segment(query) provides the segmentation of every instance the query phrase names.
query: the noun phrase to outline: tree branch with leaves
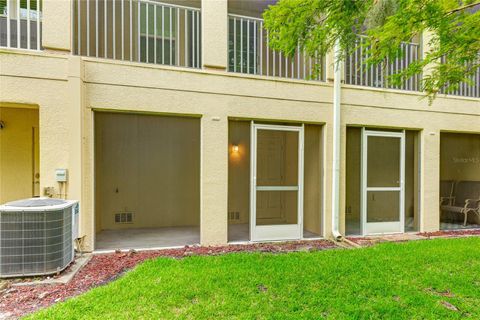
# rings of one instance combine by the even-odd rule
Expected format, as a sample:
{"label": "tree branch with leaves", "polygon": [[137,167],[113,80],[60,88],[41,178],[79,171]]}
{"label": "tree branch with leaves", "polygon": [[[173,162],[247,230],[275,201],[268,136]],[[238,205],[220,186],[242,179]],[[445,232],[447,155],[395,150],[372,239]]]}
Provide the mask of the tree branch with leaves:
{"label": "tree branch with leaves", "polygon": [[332,50],[338,38],[342,51],[341,60],[358,49],[355,44],[359,34],[364,35],[365,61],[367,67],[401,58],[404,53],[400,48],[402,43],[422,38],[423,34],[428,33],[430,37],[419,41],[428,41],[429,51],[423,53],[422,59],[416,60],[394,75],[387,78],[391,85],[399,85],[407,79],[422,74],[421,89],[431,101],[440,92],[448,93],[457,90],[462,81],[472,85],[472,79],[480,65],[480,1],[476,0],[302,0],[280,0],[277,4],[270,6],[264,13],[265,27],[269,32],[269,43],[272,48],[283,52],[288,56],[293,56],[298,46],[310,56],[323,55]]}

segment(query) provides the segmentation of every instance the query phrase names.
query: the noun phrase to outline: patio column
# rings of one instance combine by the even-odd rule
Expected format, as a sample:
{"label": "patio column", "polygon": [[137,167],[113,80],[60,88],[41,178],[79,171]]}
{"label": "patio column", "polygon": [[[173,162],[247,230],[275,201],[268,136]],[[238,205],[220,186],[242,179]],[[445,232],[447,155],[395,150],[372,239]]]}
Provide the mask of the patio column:
{"label": "patio column", "polygon": [[420,231],[438,231],[440,226],[440,215],[439,204],[440,192],[439,188],[440,182],[440,131],[436,129],[425,128],[422,133],[421,156],[421,181],[420,198],[421,216]]}
{"label": "patio column", "polygon": [[[228,223],[227,217],[228,189],[228,119],[226,115],[204,114],[201,121],[202,129],[201,160],[201,237],[201,245],[221,245],[227,243]],[[206,69],[216,69],[226,71],[228,56],[227,47],[228,25],[228,0],[202,0],[202,67]]]}
{"label": "patio column", "polygon": [[80,57],[76,56],[70,56],[68,62],[68,79],[69,103],[64,107],[68,109],[68,118],[65,120],[69,127],[68,164],[68,178],[67,195],[68,199],[80,200],[80,236],[85,236],[84,250],[89,251],[93,250],[94,237],[93,220],[94,220],[92,195],[93,191],[93,184],[87,184],[92,177],[86,176],[86,157],[90,155],[86,152],[88,140],[85,136],[85,127],[91,126],[92,120],[86,111],[85,104],[84,66]]}
{"label": "patio column", "polygon": [[71,1],[43,0],[42,3],[42,45],[46,50],[61,51],[65,51],[69,52],[71,49]]}
{"label": "patio column", "polygon": [[[439,206],[440,190],[440,130],[426,127],[421,134],[421,155],[420,174],[421,178],[420,185],[420,231],[437,231],[440,227],[440,210]],[[422,55],[425,56],[430,50],[430,43],[433,33],[429,31],[422,33]],[[431,74],[431,69],[435,65],[428,65],[424,71],[423,76]]]}
{"label": "patio column", "polygon": [[201,233],[200,240],[202,245],[222,245],[227,243],[227,236],[228,220],[227,221],[228,186],[228,119],[226,115],[222,115],[204,114],[201,120],[201,195],[201,210],[200,227]]}
{"label": "patio column", "polygon": [[228,27],[228,0],[202,0],[201,6],[202,18],[202,67],[208,69],[216,69],[225,71],[227,67],[228,54],[227,49]]}
{"label": "patio column", "polygon": [[[422,57],[425,57],[427,53],[431,50],[430,43],[434,34],[430,31],[426,31],[422,34],[421,43],[421,51]],[[432,64],[429,64],[431,65],[427,65],[423,72],[423,76],[429,76],[431,73],[431,69],[436,65]]]}
{"label": "patio column", "polygon": [[334,51],[333,49],[329,51],[328,51],[326,55],[325,56],[325,81],[330,82],[328,83],[333,83],[334,79],[335,67],[334,63],[335,63]]}

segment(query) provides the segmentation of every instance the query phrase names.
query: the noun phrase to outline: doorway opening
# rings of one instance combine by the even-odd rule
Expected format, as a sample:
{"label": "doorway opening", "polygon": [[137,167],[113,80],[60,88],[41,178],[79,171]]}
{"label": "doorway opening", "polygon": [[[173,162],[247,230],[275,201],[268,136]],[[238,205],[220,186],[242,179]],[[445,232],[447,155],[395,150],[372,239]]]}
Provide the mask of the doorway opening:
{"label": "doorway opening", "polygon": [[440,230],[451,230],[480,228],[480,134],[446,133],[441,133],[440,140]]}
{"label": "doorway opening", "polygon": [[16,200],[40,196],[40,171],[39,126],[39,113],[38,108],[26,107],[0,107],[0,204]]}
{"label": "doorway opening", "polygon": [[96,250],[134,249],[179,246],[198,244],[200,240],[200,120],[195,118],[138,114],[95,112],[95,202]]}
{"label": "doorway opening", "polygon": [[419,230],[418,194],[419,186],[418,159],[418,135],[416,131],[373,129],[348,127],[347,132],[347,168],[345,222],[347,235],[367,235],[401,233]]}
{"label": "doorway opening", "polygon": [[289,240],[307,238],[317,238],[322,236],[322,200],[321,196],[322,166],[322,129],[320,125],[300,124],[274,124],[232,120],[229,124],[229,202],[228,207],[229,241],[258,241]]}

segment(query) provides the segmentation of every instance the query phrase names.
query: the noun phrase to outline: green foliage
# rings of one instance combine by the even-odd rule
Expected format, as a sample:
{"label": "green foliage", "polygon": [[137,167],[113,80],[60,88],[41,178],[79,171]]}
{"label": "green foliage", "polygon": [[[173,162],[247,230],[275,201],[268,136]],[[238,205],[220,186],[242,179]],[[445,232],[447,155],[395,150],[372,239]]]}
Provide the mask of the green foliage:
{"label": "green foliage", "polygon": [[[282,254],[254,253],[231,254],[220,256],[197,256],[178,260],[162,258],[144,263],[118,280],[33,315],[27,319],[367,319],[480,319],[480,238],[464,238],[418,241],[403,243],[389,243],[363,249],[286,253]],[[449,309],[453,305],[458,311]]]}
{"label": "green foliage", "polygon": [[369,57],[366,61],[367,66],[385,63],[387,58],[392,60],[404,54],[399,49],[402,42],[410,42],[414,39],[421,39],[423,34],[429,34],[428,38],[424,37],[423,41],[428,41],[431,50],[425,53],[423,59],[412,64],[401,72],[388,79],[392,84],[397,85],[414,75],[423,74],[422,88],[432,100],[440,90],[444,89],[448,92],[456,90],[461,82],[471,83],[470,78],[480,65],[480,1],[475,0],[312,0],[280,0],[277,4],[272,6],[264,13],[265,27],[269,30],[271,47],[292,56],[298,44],[312,56],[315,52],[324,54],[331,50],[338,38],[342,51],[341,58],[356,50],[355,41],[357,34],[365,34],[367,47],[366,53]]}
{"label": "green foliage", "polygon": [[371,29],[385,24],[388,17],[396,13],[398,9],[398,4],[397,0],[377,0],[372,7],[369,13],[368,12],[368,17],[366,23],[367,28]]}

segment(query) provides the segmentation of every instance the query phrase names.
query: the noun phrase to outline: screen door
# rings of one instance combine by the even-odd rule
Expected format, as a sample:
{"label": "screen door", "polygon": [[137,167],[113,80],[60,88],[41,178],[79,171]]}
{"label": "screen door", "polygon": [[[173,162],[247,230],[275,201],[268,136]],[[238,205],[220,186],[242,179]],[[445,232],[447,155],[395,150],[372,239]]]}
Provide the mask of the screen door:
{"label": "screen door", "polygon": [[394,132],[372,131],[363,129],[362,138],[362,218],[363,235],[397,233],[404,233],[404,179],[405,132]]}
{"label": "screen door", "polygon": [[250,227],[251,233],[250,237],[252,241],[285,240],[302,238],[303,199],[303,139],[304,135],[303,126],[284,126],[257,124],[252,123],[251,164],[251,212]]}

